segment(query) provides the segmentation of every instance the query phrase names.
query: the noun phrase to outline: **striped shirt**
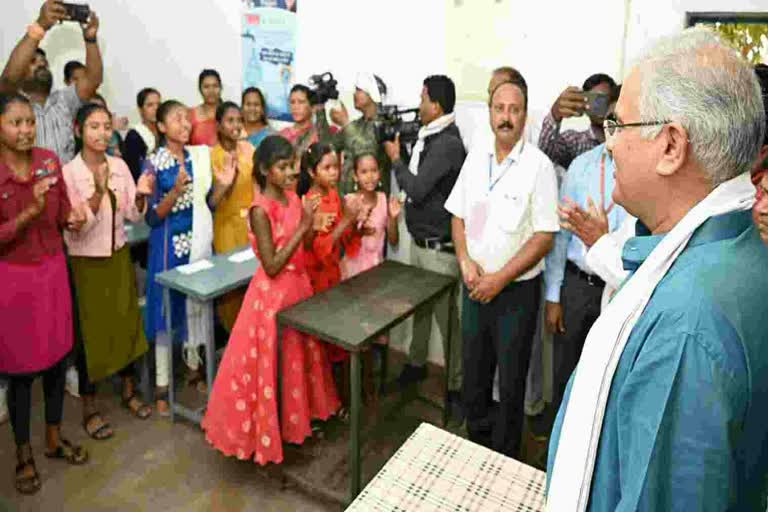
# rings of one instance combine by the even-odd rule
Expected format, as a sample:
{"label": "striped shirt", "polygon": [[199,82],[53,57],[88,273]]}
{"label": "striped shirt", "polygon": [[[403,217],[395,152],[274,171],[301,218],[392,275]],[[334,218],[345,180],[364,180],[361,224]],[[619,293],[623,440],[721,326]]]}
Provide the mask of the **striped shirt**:
{"label": "striped shirt", "polygon": [[538,144],[540,150],[544,153],[556,164],[568,169],[573,160],[578,156],[598,146],[601,142],[596,138],[591,129],[583,131],[568,130],[564,132],[560,132],[560,122],[555,121],[551,113],[544,118]]}
{"label": "striped shirt", "polygon": [[77,111],[84,102],[78,97],[74,84],[65,88],[52,92],[47,99],[44,105],[32,102],[36,120],[36,146],[51,150],[59,157],[62,165],[66,164],[74,158],[75,152],[75,145],[73,125]]}

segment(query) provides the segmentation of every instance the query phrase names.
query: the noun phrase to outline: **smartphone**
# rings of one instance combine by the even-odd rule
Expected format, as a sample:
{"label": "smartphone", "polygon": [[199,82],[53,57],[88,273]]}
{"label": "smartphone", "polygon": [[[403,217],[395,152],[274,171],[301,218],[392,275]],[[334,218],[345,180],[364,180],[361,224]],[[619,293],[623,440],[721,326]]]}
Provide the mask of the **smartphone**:
{"label": "smartphone", "polygon": [[80,4],[72,3],[60,2],[67,12],[70,19],[67,21],[72,21],[80,23],[87,23],[88,19],[90,15],[90,9],[88,4]]}
{"label": "smartphone", "polygon": [[609,95],[601,92],[585,92],[583,96],[587,99],[588,108],[585,112],[596,117],[605,118],[608,112],[609,102]]}

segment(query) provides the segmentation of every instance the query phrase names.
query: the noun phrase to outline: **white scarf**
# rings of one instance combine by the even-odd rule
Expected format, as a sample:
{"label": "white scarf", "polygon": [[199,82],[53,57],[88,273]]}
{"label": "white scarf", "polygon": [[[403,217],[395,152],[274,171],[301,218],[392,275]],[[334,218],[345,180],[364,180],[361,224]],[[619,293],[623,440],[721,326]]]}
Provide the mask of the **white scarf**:
{"label": "white scarf", "polygon": [[[187,146],[186,148],[190,155],[193,169],[193,211],[192,234],[189,262],[192,263],[211,256],[212,252],[213,226],[212,215],[206,201],[206,197],[212,183],[212,177],[210,151],[208,146]],[[211,302],[203,303],[188,297],[186,301],[187,316],[188,338],[185,346],[190,348],[205,344],[213,335],[213,310]],[[195,350],[193,356],[187,363],[194,369],[198,367]]]}
{"label": "white scarf", "polygon": [[154,151],[156,147],[156,138],[152,131],[143,123],[139,123],[132,128],[140,135],[144,142],[147,147],[147,156]]}
{"label": "white scarf", "polygon": [[417,175],[420,161],[420,155],[424,148],[426,138],[439,133],[455,122],[455,113],[451,113],[442,116],[436,119],[427,125],[420,128],[417,141],[413,148],[409,166],[409,170],[413,175]]}
{"label": "white scarf", "polygon": [[614,374],[628,338],[657,285],[686,246],[694,232],[709,218],[731,212],[748,210],[754,202],[754,188],[748,174],[743,174],[719,186],[691,210],[661,241],[608,305],[589,332],[576,372],[560,435],[547,502],[547,510],[561,512],[584,511],[587,506],[606,405]]}

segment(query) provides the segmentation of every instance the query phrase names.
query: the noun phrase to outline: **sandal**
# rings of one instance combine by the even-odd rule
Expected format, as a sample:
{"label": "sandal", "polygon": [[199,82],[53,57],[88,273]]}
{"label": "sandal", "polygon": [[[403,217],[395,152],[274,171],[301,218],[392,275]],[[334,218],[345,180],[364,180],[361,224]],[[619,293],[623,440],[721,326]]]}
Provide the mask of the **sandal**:
{"label": "sandal", "polygon": [[141,420],[146,420],[152,415],[152,409],[150,405],[143,402],[133,392],[130,396],[122,398],[122,406],[133,414],[137,418]]}
{"label": "sandal", "polygon": [[83,447],[74,445],[64,438],[60,438],[59,444],[54,451],[45,451],[45,457],[53,459],[61,459],[65,460],[72,465],[84,465],[88,460],[88,452]]}
{"label": "sandal", "polygon": [[[84,419],[82,423],[83,428],[89,437],[95,440],[105,440],[111,438],[114,434],[110,424],[103,419],[98,411],[91,414]],[[100,420],[94,429],[93,426],[89,429],[89,425],[92,425],[93,420],[97,418]]]}
{"label": "sandal", "polygon": [[[18,492],[22,494],[29,495],[35,494],[41,487],[41,483],[34,460],[31,455],[23,461],[18,463],[15,470],[15,487]],[[24,475],[23,471],[28,466],[32,466],[33,475],[22,476]]]}
{"label": "sandal", "polygon": [[337,416],[341,422],[346,423],[344,424],[349,423],[350,412],[349,408],[343,406],[339,408],[337,412]]}

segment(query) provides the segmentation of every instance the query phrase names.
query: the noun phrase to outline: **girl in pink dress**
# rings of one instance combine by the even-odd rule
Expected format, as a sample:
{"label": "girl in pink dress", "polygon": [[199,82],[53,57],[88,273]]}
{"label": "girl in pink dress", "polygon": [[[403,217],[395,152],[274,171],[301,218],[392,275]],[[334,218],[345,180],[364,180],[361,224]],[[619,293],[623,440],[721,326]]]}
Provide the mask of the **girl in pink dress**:
{"label": "girl in pink dress", "polygon": [[397,245],[399,239],[398,232],[398,219],[401,209],[401,204],[393,194],[388,203],[385,193],[376,190],[380,180],[380,170],[375,155],[371,153],[357,155],[354,162],[354,173],[353,177],[357,192],[345,195],[345,201],[349,202],[355,195],[362,200],[363,207],[358,222],[363,234],[361,248],[352,256],[346,254],[341,263],[341,272],[343,280],[347,279],[380,264],[384,258],[384,245],[385,235],[390,245]]}
{"label": "girl in pink dress", "polygon": [[[360,201],[362,206],[357,226],[362,233],[360,248],[354,252],[347,252],[341,262],[341,278],[345,280],[380,264],[384,259],[385,237],[391,245],[397,245],[399,240],[398,219],[402,206],[394,195],[388,202],[385,193],[376,190],[380,183],[380,170],[374,153],[361,153],[355,157],[353,178],[357,192],[345,195],[345,202],[350,203]],[[363,355],[363,392],[366,403],[376,400],[373,383],[373,353],[367,350]],[[376,340],[380,344],[388,344],[388,334],[383,334]]]}
{"label": "girl in pink dress", "polygon": [[[326,420],[340,407],[324,345],[311,337],[289,328],[283,328],[281,341],[277,341],[276,312],[312,296],[312,288],[305,269],[303,239],[308,230],[312,229],[316,202],[306,201],[304,207],[296,194],[283,188],[294,171],[294,150],[286,139],[277,135],[264,138],[254,156],[254,177],[260,188],[249,211],[249,240],[261,263],[251,281],[221,362],[202,423],[208,442],[223,453],[242,459],[252,458],[261,465],[271,462],[280,463],[283,459],[282,441],[299,444],[312,434],[311,419]],[[278,350],[281,366],[280,414],[278,417],[277,376]]]}

